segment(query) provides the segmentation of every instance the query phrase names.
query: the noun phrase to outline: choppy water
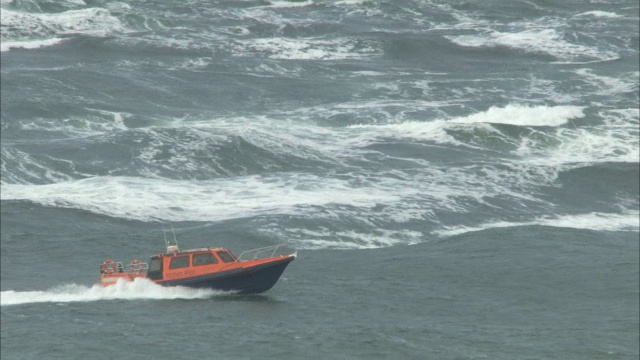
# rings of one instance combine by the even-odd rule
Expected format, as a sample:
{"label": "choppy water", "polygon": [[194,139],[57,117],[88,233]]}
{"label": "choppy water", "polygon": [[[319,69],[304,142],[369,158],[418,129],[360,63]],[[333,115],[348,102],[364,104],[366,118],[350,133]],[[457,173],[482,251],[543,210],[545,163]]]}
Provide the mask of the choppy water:
{"label": "choppy water", "polygon": [[[1,350],[3,359],[158,358],[345,358],[638,359],[639,352],[639,6],[637,1],[447,1],[425,0],[371,1],[175,1],[1,0]],[[182,247],[225,246],[236,252],[283,242],[300,253],[274,288],[260,297],[159,287],[145,281],[104,289],[96,286],[98,264],[108,257],[127,262],[163,250],[162,222],[173,224]]]}

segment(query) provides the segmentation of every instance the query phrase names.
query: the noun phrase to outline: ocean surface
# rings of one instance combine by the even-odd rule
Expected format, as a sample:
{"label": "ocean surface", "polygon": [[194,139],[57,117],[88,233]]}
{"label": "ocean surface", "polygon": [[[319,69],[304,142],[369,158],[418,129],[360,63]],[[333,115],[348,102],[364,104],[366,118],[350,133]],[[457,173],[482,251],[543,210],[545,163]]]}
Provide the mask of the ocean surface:
{"label": "ocean surface", "polygon": [[[640,356],[639,283],[639,115],[639,4],[637,0],[483,0],[311,0],[305,1],[227,0],[207,1],[1,0],[1,272],[1,359],[636,359]],[[273,289],[261,295],[248,296],[222,292],[160,287],[146,280],[104,288],[97,286],[99,265],[108,258],[127,263],[165,250],[163,227],[173,226],[181,248],[224,246],[235,252],[282,243],[299,254]]]}

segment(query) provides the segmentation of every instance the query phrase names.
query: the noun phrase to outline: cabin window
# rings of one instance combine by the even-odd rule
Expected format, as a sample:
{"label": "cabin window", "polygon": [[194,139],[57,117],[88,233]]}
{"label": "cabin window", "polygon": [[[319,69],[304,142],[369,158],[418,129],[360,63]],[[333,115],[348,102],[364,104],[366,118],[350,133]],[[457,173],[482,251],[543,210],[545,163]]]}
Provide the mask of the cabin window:
{"label": "cabin window", "polygon": [[220,251],[217,253],[220,258],[221,258],[223,262],[227,263],[230,262],[234,262],[235,260],[232,255],[225,251]]}
{"label": "cabin window", "polygon": [[152,257],[150,261],[149,268],[146,277],[152,280],[159,280],[163,279],[163,261],[161,257]]}
{"label": "cabin window", "polygon": [[162,269],[162,259],[158,258],[152,258],[150,262],[148,271],[151,272],[161,271]]}
{"label": "cabin window", "polygon": [[204,265],[215,264],[218,262],[217,260],[212,253],[203,253],[199,254],[194,254],[193,257],[193,265],[196,266]]}
{"label": "cabin window", "polygon": [[189,267],[189,256],[178,256],[180,257],[175,257],[171,259],[169,269],[173,269]]}

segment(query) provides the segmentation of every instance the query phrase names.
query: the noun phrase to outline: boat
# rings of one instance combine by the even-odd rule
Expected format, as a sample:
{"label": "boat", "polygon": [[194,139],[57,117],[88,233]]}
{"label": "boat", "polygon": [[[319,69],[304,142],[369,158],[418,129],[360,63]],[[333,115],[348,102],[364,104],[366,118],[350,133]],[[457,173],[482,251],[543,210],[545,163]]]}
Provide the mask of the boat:
{"label": "boat", "polygon": [[100,271],[100,285],[105,286],[115,285],[118,281],[133,281],[138,278],[145,278],[163,286],[183,286],[193,288],[206,288],[248,294],[262,293],[272,288],[276,283],[285,269],[297,256],[297,252],[284,255],[275,255],[285,244],[276,245],[250,250],[242,253],[237,257],[226,248],[218,247],[200,248],[188,250],[180,250],[176,241],[174,245],[167,244],[165,253],[159,253],[152,256],[148,264],[136,259],[129,264],[128,270],[124,268],[123,263],[108,259],[101,264]]}

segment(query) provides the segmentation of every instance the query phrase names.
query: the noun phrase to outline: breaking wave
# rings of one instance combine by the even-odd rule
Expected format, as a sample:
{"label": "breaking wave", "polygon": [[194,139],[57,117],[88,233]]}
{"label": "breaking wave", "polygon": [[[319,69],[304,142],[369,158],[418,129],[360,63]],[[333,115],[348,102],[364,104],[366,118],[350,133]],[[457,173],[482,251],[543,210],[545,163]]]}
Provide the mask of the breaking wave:
{"label": "breaking wave", "polygon": [[520,222],[511,222],[503,221],[491,222],[481,225],[472,227],[464,226],[450,227],[434,231],[435,235],[446,237],[496,228],[503,228],[527,226],[536,226],[534,225],[553,227],[591,230],[598,231],[625,231],[640,232],[640,212],[636,211],[628,211],[625,213],[592,213],[569,215],[550,217],[541,217],[530,221]]}
{"label": "breaking wave", "polygon": [[1,48],[2,53],[13,48],[36,49],[42,47],[55,45],[63,41],[71,35],[83,35],[99,37],[109,36],[114,33],[127,31],[125,25],[107,9],[97,8],[89,8],[65,11],[56,13],[24,12],[3,7],[0,13],[2,25],[1,39],[2,43]]}

